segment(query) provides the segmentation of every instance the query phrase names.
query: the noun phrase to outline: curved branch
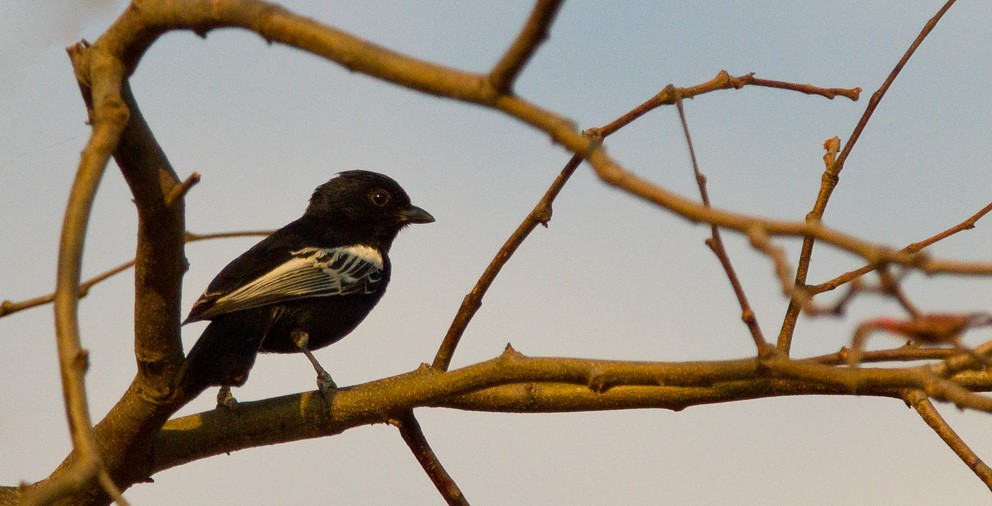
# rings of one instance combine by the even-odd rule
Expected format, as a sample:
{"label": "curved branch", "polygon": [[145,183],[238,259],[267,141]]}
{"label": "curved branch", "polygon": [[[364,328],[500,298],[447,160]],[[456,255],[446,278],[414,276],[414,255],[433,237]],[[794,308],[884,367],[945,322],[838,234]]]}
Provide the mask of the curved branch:
{"label": "curved branch", "polygon": [[[107,93],[96,93],[91,99],[98,104],[91,116],[92,134],[82,156],[66,209],[60,242],[56,289],[54,299],[55,326],[64,398],[74,450],[73,454],[61,467],[60,479],[51,481],[33,490],[27,500],[44,504],[79,490],[97,476],[101,476],[100,482],[107,483],[101,452],[88,412],[84,379],[88,363],[87,352],[81,348],[78,323],[78,302],[80,290],[82,256],[88,222],[95,195],[109,158],[117,147],[120,135],[128,121],[128,110],[119,98],[120,87],[124,77],[124,67],[102,54],[89,54],[87,64],[101,69],[92,82],[81,81],[82,86],[90,85]],[[83,54],[83,47],[77,45],[69,51],[74,60]],[[120,498],[120,492],[112,487],[106,492]]]}

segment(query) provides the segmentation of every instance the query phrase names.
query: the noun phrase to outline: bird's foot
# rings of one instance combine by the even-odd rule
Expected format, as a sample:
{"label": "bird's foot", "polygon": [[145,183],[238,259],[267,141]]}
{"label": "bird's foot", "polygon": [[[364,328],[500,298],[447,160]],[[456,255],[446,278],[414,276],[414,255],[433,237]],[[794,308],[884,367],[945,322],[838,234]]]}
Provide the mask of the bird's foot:
{"label": "bird's foot", "polygon": [[335,392],[338,388],[336,384],[331,377],[326,371],[323,370],[318,372],[316,383],[319,390],[327,402],[330,402]]}
{"label": "bird's foot", "polygon": [[301,331],[293,331],[290,336],[297,347],[306,357],[311,363],[317,374],[317,388],[329,403],[337,387],[337,386],[327,371],[318,362],[308,347],[308,342],[309,336],[307,332]]}
{"label": "bird's foot", "polygon": [[238,402],[231,392],[231,388],[228,386],[222,386],[217,395],[217,409],[232,410],[237,409]]}

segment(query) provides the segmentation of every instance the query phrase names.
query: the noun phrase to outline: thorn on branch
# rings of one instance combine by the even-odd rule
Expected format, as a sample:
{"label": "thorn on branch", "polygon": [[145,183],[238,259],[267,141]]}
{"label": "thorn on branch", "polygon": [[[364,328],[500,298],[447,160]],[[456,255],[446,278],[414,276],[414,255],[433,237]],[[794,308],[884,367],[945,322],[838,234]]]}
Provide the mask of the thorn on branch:
{"label": "thorn on branch", "polygon": [[523,356],[519,351],[515,350],[511,343],[507,342],[507,343],[502,354],[503,357],[521,357]]}

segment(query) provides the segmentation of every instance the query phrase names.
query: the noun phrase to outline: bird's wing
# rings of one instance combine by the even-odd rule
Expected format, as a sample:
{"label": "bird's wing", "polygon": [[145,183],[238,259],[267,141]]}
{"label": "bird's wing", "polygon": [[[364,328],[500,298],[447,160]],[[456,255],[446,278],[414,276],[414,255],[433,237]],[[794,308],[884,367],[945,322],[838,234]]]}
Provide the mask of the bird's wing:
{"label": "bird's wing", "polygon": [[[334,248],[307,247],[289,252],[289,258],[265,273],[230,291],[214,292],[208,289],[192,308],[189,321],[209,319],[218,315],[291,300],[374,292],[383,278],[383,258],[377,249],[363,245],[353,245]],[[205,305],[203,310],[197,310],[199,305]]]}

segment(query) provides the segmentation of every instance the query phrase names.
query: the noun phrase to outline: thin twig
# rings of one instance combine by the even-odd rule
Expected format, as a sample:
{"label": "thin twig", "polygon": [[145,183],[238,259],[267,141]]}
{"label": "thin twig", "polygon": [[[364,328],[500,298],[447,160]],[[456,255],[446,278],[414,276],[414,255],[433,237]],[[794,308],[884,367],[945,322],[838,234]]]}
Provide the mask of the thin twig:
{"label": "thin twig", "polygon": [[901,384],[905,388],[923,389],[931,398],[953,403],[960,408],[970,408],[992,414],[992,398],[975,393],[959,385],[953,381],[935,374],[932,368],[926,366],[896,369],[880,368],[842,368],[814,363],[809,361],[793,360],[784,355],[774,355],[769,359],[763,360],[762,364],[776,375],[799,380],[811,381],[846,388],[853,394],[860,394],[862,389],[869,385],[881,386],[886,384],[893,387]]}
{"label": "thin twig", "polygon": [[546,40],[549,34],[549,30],[562,4],[562,0],[538,0],[525,25],[513,43],[489,74],[489,80],[492,87],[499,93],[511,93],[514,82],[523,68],[534,54],[540,44]]}
{"label": "thin twig", "polygon": [[[806,284],[809,268],[812,258],[812,251],[815,237],[805,236],[803,242],[798,263],[792,285],[797,292],[807,294],[805,298],[791,298],[778,336],[777,345],[778,349],[787,355],[790,353],[792,339],[798,319],[799,314],[809,300],[809,292]],[[834,137],[824,142],[825,153],[823,158],[826,168],[821,177],[821,186],[813,210],[808,213],[806,217],[807,222],[819,223],[825,210],[829,198],[839,179],[836,170],[836,155],[840,146],[839,138]]]}
{"label": "thin twig", "polygon": [[[51,303],[54,299],[54,293],[48,294],[20,301],[4,300],[0,305],[0,318],[24,310]],[[266,236],[271,234],[274,230],[249,230],[242,231],[200,234],[191,232],[186,232],[184,239],[186,243],[222,238],[257,236]],[[125,271],[135,265],[135,260],[131,259],[97,275],[81,283],[79,297],[84,299],[88,294],[91,287],[115,275]]]}
{"label": "thin twig", "polygon": [[[897,348],[861,352],[860,362],[864,364],[882,362],[902,362],[943,359],[962,353],[961,351],[951,348],[935,348],[931,347],[923,348],[917,343],[908,340],[904,345]],[[851,350],[846,347],[834,353],[807,358],[805,360],[827,365],[839,365],[848,364]]]}
{"label": "thin twig", "polygon": [[468,506],[469,503],[456,483],[447,472],[442,465],[426,439],[421,427],[411,410],[407,410],[400,416],[390,419],[390,423],[398,428],[401,435],[415,457],[447,503],[452,506]]}
{"label": "thin twig", "polygon": [[[992,210],[992,202],[966,220],[952,227],[926,239],[910,244],[900,251],[910,253],[916,253],[933,244],[960,232],[973,229],[978,221]],[[812,294],[818,294],[832,290],[877,269],[878,264],[868,264],[858,269],[847,272],[832,279],[808,288]]]}
{"label": "thin twig", "polygon": [[[711,225],[711,238],[706,240],[707,246],[713,251],[724,270],[741,308],[741,318],[747,327],[756,347],[758,355],[763,357],[772,351],[771,347],[765,339],[757,319],[722,241],[718,227]],[[705,175],[701,172],[688,125],[684,109],[683,101],[679,98],[675,101],[684,135],[688,147],[694,174],[703,204],[710,208],[710,200],[708,194]]]}
{"label": "thin twig", "polygon": [[857,87],[848,89],[844,88],[823,88],[808,84],[801,84],[781,81],[756,78],[753,73],[744,77],[745,83],[750,85],[795,91],[810,95],[819,95],[832,100],[837,96],[844,96],[852,101],[856,101],[860,98],[861,88]]}
{"label": "thin twig", "polygon": [[551,218],[553,202],[565,184],[584,159],[578,155],[574,155],[564,167],[537,204],[506,241],[489,264],[471,291],[466,295],[439,348],[431,367],[443,371],[448,369],[454,352],[469,323],[481,306],[483,297],[503,267],[521,244],[539,224],[546,227]]}
{"label": "thin twig", "polygon": [[950,426],[937,410],[924,392],[920,390],[909,390],[904,393],[904,399],[938,435],[979,478],[992,491],[992,470],[964,441]]}
{"label": "thin twig", "polygon": [[[878,105],[912,55],[943,15],[953,4],[956,0],[950,0],[928,22],[880,87],[872,96],[865,110],[837,158],[828,164],[823,176],[820,190],[812,210],[806,217],[806,221],[820,223],[830,197],[839,180],[839,176],[848,157]],[[789,353],[795,328],[802,305],[801,301],[792,300],[788,306],[778,339],[778,349],[787,354]],[[815,238],[808,236],[804,238],[795,278],[795,286],[807,289],[806,284]]]}
{"label": "thin twig", "polygon": [[833,88],[823,88],[807,85],[759,79],[755,78],[753,73],[740,76],[732,76],[725,70],[720,70],[716,76],[708,81],[694,86],[678,88],[673,85],[668,85],[657,94],[609,124],[601,128],[604,137],[612,133],[654,109],[663,105],[674,105],[679,99],[690,99],[700,95],[720,90],[735,89],[740,89],[746,86],[760,86],[799,91],[810,94],[817,94],[832,98],[836,95],[842,95],[857,101],[860,88],[847,89]]}
{"label": "thin twig", "polygon": [[924,39],[928,36],[942,17],[957,0],[948,0],[926,24],[895,66],[878,90],[872,95],[862,116],[838,157],[835,163],[836,167],[833,171],[836,175],[841,172],[846,161],[868,123],[881,100],[892,85],[906,64],[922,43]]}

